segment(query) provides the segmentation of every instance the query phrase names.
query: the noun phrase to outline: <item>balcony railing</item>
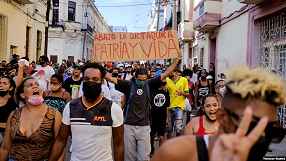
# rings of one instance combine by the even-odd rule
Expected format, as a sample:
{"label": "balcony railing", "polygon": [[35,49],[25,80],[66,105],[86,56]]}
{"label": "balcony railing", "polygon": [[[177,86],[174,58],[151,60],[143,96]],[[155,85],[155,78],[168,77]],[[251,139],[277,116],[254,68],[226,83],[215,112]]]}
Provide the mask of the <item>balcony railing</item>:
{"label": "balcony railing", "polygon": [[194,22],[194,28],[199,31],[209,31],[214,29],[218,26],[220,25],[221,14],[222,2],[221,0],[203,0],[195,7]]}

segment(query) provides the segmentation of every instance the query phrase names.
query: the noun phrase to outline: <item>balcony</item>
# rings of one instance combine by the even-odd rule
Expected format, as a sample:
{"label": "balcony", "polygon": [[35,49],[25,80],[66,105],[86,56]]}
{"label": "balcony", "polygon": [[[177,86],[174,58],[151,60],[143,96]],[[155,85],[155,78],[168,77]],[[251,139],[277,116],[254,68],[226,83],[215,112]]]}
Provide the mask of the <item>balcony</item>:
{"label": "balcony", "polygon": [[13,0],[17,3],[23,5],[27,4],[31,4],[33,3],[29,0]]}
{"label": "balcony", "polygon": [[250,4],[255,4],[256,5],[261,3],[265,0],[238,0],[241,2],[239,3]]}
{"label": "balcony", "polygon": [[194,32],[193,29],[193,23],[191,22],[181,22],[178,27],[179,28],[179,32],[178,30],[180,38],[184,41],[192,41],[193,39]]}
{"label": "balcony", "polygon": [[222,8],[222,0],[203,0],[195,7],[194,12],[194,29],[202,32],[208,32],[213,30],[220,25],[221,14]]}

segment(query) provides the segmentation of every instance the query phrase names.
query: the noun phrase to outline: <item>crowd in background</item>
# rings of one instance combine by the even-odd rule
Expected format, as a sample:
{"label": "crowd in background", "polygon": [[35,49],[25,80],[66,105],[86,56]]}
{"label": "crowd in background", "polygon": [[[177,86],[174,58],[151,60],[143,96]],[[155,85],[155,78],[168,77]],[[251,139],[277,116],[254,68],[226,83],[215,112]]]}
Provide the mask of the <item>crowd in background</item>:
{"label": "crowd in background", "polygon": [[[125,161],[134,161],[136,157],[142,160],[149,160],[148,156],[152,156],[159,143],[159,147],[167,139],[182,135],[196,135],[200,136],[209,135],[216,135],[219,131],[219,124],[217,120],[217,113],[220,111],[222,99],[226,92],[225,80],[227,76],[222,73],[218,74],[216,73],[214,64],[210,64],[209,71],[195,64],[192,68],[180,68],[178,60],[174,61],[173,64],[168,66],[163,64],[134,62],[130,63],[110,63],[102,64],[104,71],[100,71],[102,75],[106,73],[105,77],[98,81],[101,89],[93,88],[93,86],[87,86],[92,89],[87,89],[85,82],[89,82],[84,75],[86,70],[85,65],[90,63],[82,61],[72,62],[63,60],[61,64],[52,64],[46,56],[41,56],[37,63],[26,58],[13,55],[12,59],[9,63],[3,60],[0,67],[0,143],[3,142],[1,154],[10,155],[12,160],[22,158],[25,160],[48,160],[49,150],[52,146],[52,140],[56,138],[60,130],[61,120],[70,101],[84,96],[88,97],[87,91],[94,89],[95,94],[99,91],[101,95],[120,106],[123,112],[124,120],[124,131]],[[44,122],[40,125],[39,130],[30,132],[22,129],[33,127],[37,127],[39,122]],[[69,160],[70,150],[73,146],[67,145],[66,160]],[[28,154],[25,152],[25,148],[36,149]],[[20,128],[20,121],[25,120],[25,124],[21,125],[25,128]],[[139,126],[146,127],[139,130],[135,128]],[[134,108],[142,105],[142,110]],[[21,146],[23,142],[28,142],[25,146]],[[68,144],[72,144],[70,138]],[[2,149],[9,149],[11,151],[6,151]],[[147,85],[143,82],[148,80]],[[98,69],[101,67],[92,67]],[[40,108],[31,108],[35,106]],[[62,154],[61,159],[65,157]],[[44,155],[38,156],[39,153]]]}

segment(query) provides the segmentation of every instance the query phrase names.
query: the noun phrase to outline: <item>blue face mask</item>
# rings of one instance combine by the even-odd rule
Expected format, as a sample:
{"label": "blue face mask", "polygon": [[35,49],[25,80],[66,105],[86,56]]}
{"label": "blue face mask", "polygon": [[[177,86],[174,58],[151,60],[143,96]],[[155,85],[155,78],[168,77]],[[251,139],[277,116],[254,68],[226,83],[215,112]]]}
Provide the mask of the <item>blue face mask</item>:
{"label": "blue face mask", "polygon": [[144,85],[145,81],[136,79],[135,82],[138,87],[142,88]]}

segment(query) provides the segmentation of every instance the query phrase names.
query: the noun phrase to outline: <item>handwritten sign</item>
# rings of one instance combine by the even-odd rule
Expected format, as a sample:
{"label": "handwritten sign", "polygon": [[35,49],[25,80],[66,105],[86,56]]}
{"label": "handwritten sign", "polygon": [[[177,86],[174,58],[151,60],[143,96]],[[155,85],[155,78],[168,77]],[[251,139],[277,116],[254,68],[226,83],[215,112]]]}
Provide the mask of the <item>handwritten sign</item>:
{"label": "handwritten sign", "polygon": [[172,31],[167,31],[163,32],[151,32],[129,33],[125,32],[111,33],[96,33],[94,41],[94,45],[92,59],[94,61],[100,62],[107,61],[125,61],[146,60],[167,59],[180,57],[181,53],[180,52],[179,43],[176,34],[176,32]]}

